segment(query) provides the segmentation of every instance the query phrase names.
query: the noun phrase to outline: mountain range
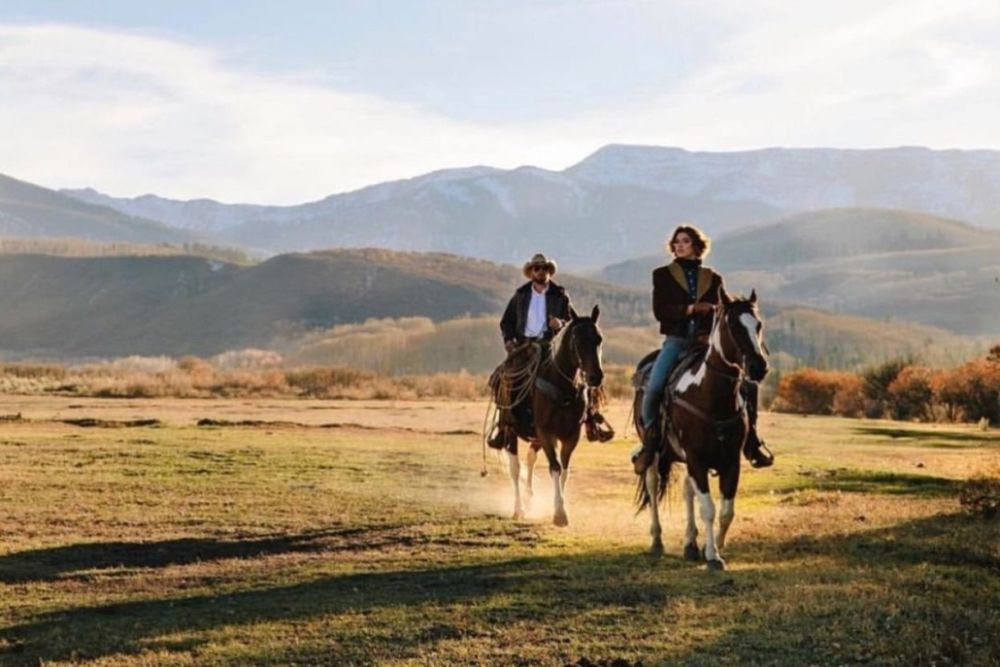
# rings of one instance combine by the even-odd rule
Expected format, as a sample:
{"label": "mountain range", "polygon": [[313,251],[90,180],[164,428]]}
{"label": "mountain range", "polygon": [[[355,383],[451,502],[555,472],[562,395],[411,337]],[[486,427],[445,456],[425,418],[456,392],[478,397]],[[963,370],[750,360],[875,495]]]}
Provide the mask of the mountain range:
{"label": "mountain range", "polygon": [[18,237],[42,237],[79,238],[95,241],[114,241],[140,243],[183,243],[195,241],[197,234],[164,223],[121,212],[113,208],[80,200],[52,190],[6,176],[0,175],[0,235]]}
{"label": "mountain range", "polygon": [[1000,229],[1000,151],[941,151],[911,147],[869,150],[811,149],[768,149],[740,152],[693,152],[676,148],[609,145],[562,172],[531,167],[503,170],[483,166],[440,171],[406,180],[389,182],[295,206],[224,204],[209,200],[177,201],[151,195],[131,199],[111,197],[89,189],[62,191],[69,197],[221,242],[270,253],[338,247],[381,247],[398,250],[441,251],[512,264],[540,250],[556,256],[575,269],[599,267],[643,255],[679,222],[692,220],[714,236],[808,210],[849,207],[900,209],[966,221],[983,227]]}

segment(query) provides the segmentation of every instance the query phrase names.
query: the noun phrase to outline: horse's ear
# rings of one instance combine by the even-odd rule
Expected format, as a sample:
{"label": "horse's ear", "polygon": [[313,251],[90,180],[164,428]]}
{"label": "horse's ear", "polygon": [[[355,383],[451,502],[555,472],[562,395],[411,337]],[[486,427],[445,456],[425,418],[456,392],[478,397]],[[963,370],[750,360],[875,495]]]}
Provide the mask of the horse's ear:
{"label": "horse's ear", "polygon": [[574,308],[570,308],[570,317],[571,321],[575,321],[578,319],[578,315]]}
{"label": "horse's ear", "polygon": [[754,304],[757,302],[757,298],[756,291],[757,290],[753,289],[750,296],[749,301],[750,303]]}
{"label": "horse's ear", "polygon": [[599,305],[595,304],[592,311],[591,318],[595,325],[598,321],[600,316],[600,312]]}

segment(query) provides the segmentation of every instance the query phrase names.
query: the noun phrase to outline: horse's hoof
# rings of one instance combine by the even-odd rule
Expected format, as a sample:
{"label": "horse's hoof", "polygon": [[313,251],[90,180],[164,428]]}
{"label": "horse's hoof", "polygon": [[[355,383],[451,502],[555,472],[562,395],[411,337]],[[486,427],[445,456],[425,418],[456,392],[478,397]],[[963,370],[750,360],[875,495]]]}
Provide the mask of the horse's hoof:
{"label": "horse's hoof", "polygon": [[553,521],[553,525],[560,527],[564,527],[568,526],[568,516],[564,510],[559,510],[554,514]]}
{"label": "horse's hoof", "polygon": [[725,562],[721,559],[707,561],[707,567],[708,571],[713,572],[720,571],[724,571],[726,568]]}
{"label": "horse's hoof", "polygon": [[520,520],[524,519],[525,514],[523,510],[519,509],[518,509],[514,511],[512,518],[515,520]]}
{"label": "horse's hoof", "polygon": [[689,543],[684,546],[683,555],[684,560],[694,562],[700,562],[703,558],[703,554],[696,543]]}
{"label": "horse's hoof", "polygon": [[664,555],[664,546],[661,540],[657,539],[658,540],[654,541],[650,548],[649,553],[652,557],[656,557],[658,558]]}

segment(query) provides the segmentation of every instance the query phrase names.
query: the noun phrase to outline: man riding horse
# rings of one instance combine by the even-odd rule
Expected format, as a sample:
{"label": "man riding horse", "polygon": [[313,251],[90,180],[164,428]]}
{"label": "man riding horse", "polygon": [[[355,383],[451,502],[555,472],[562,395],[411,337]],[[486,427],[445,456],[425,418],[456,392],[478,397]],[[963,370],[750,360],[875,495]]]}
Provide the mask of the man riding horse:
{"label": "man riding horse", "polygon": [[[660,331],[666,338],[649,375],[643,398],[641,416],[644,429],[642,447],[633,459],[635,473],[642,475],[654,459],[662,441],[660,429],[660,408],[668,380],[683,353],[707,337],[712,327],[714,314],[719,306],[733,301],[724,288],[722,277],[701,263],[710,250],[710,240],[702,231],[690,224],[676,227],[668,245],[676,260],[653,271],[653,313],[660,324]],[[743,452],[753,467],[761,468],[773,465],[773,457],[756,434],[758,386],[747,379],[742,388],[747,407],[750,426]]]}
{"label": "man riding horse", "polygon": [[[509,362],[516,362],[521,358],[527,364],[536,350],[528,344],[535,344],[543,362],[551,355],[551,341],[573,315],[574,311],[566,289],[552,281],[551,277],[558,271],[556,262],[547,258],[544,254],[538,253],[523,265],[523,273],[529,281],[518,288],[510,300],[500,321],[500,327]],[[512,405],[502,405],[497,432],[487,442],[494,449],[516,446],[516,436],[513,427],[518,420],[531,420],[525,412],[527,406],[525,401],[519,401]],[[518,356],[520,350],[526,350],[526,354]]]}

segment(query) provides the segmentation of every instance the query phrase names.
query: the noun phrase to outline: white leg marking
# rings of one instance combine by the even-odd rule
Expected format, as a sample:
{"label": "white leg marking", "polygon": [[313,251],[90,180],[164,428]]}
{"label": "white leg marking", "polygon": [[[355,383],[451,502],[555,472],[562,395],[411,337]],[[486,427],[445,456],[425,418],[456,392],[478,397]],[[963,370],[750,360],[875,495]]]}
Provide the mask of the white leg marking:
{"label": "white leg marking", "polygon": [[525,481],[524,504],[526,508],[529,507],[534,494],[533,489],[533,474],[538,455],[538,451],[529,447],[526,457],[526,472]]}
{"label": "white leg marking", "polygon": [[564,502],[561,479],[562,475],[560,471],[551,471],[551,476],[553,481],[554,491],[554,504],[556,511],[564,508]]}
{"label": "white leg marking", "polygon": [[508,452],[508,459],[509,473],[514,489],[515,500],[514,505],[514,510],[513,514],[514,518],[521,518],[523,515],[523,511],[520,493],[520,463],[517,455],[512,453]]}
{"label": "white leg marking", "polygon": [[564,500],[562,494],[561,471],[553,471],[549,471],[553,482],[554,492],[554,515],[553,519],[556,526],[565,526],[568,522],[565,510]]}
{"label": "white leg marking", "polygon": [[705,558],[707,561],[720,560],[719,555],[714,536],[715,505],[710,493],[704,493],[698,492],[698,496],[700,507],[700,511],[705,537]]}
{"label": "white leg marking", "polygon": [[717,541],[717,548],[720,553],[724,548],[726,535],[735,515],[735,499],[722,499],[719,517],[719,529]]}
{"label": "white leg marking", "polygon": [[690,476],[686,476],[683,485],[683,496],[685,504],[687,524],[686,523],[685,545],[696,544],[698,533],[696,523],[694,507],[695,487],[694,481]]}

